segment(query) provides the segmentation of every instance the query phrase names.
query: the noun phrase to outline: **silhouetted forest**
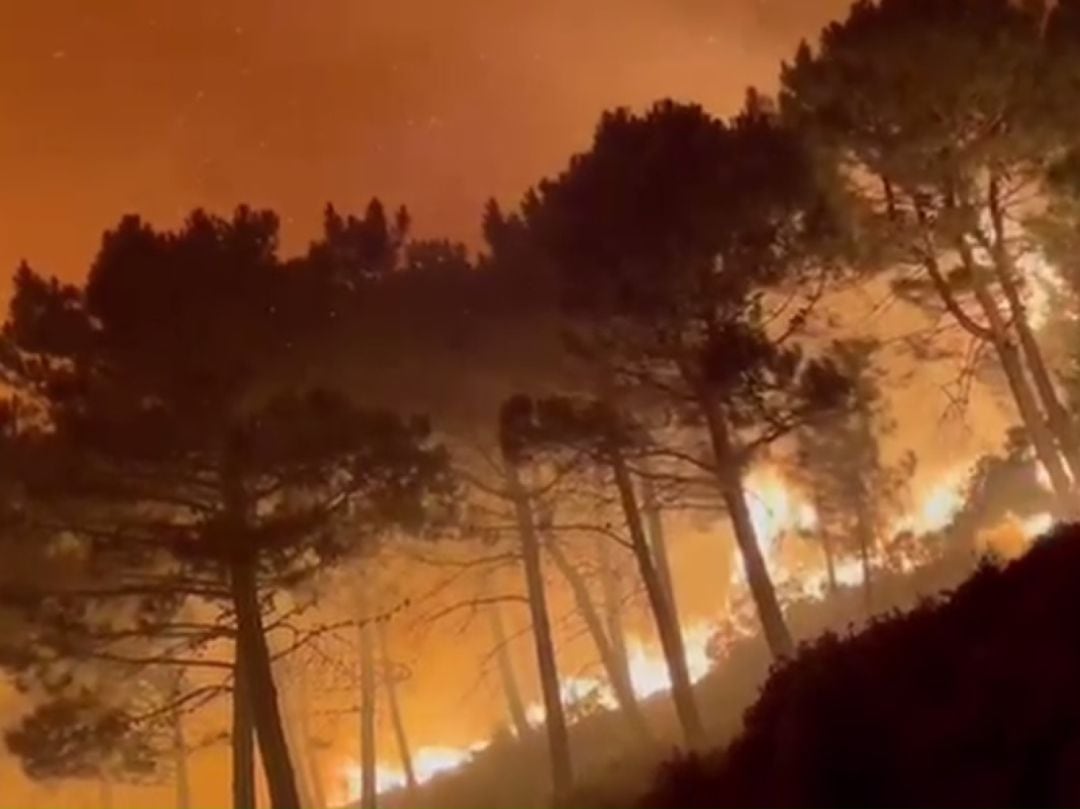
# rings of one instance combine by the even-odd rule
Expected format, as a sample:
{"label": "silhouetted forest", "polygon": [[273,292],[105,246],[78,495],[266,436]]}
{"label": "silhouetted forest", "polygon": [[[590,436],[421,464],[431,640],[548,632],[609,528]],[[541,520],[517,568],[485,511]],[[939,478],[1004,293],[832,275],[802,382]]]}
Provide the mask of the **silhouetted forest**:
{"label": "silhouetted forest", "polygon": [[[1034,538],[1080,515],[1077,348],[1080,283],[1080,0],[862,0],[784,63],[775,96],[749,88],[742,108],[727,118],[675,99],[602,112],[588,147],[509,205],[492,200],[481,213],[483,247],[419,236],[408,209],[374,199],[359,213],[329,204],[308,247],[285,256],[276,212],[240,205],[230,216],[197,209],[172,228],[129,213],[106,231],[82,280],[66,283],[28,261],[16,269],[0,346],[0,623],[0,662],[21,700],[5,742],[32,780],[94,784],[107,804],[116,787],[168,789],[178,809],[194,807],[192,770],[207,752],[229,765],[215,798],[236,807],[492,807],[570,805],[1055,805],[1075,802],[1077,645],[1069,634],[1078,541],[1071,527]],[[426,764],[412,705],[451,705],[449,660],[489,684],[498,717],[487,738]],[[357,760],[342,765],[343,735]],[[432,663],[435,642],[454,653]]]}

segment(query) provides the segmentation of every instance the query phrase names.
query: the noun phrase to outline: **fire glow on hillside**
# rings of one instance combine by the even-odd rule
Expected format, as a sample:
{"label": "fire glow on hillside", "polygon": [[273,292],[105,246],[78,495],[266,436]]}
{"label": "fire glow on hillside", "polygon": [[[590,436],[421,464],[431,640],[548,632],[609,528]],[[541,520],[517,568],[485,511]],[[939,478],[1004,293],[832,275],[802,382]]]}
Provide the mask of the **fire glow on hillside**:
{"label": "fire glow on hillside", "polygon": [[[765,470],[752,477],[748,487],[752,519],[765,548],[775,551],[778,541],[787,534],[813,532],[818,522],[813,508],[773,470]],[[965,465],[947,471],[918,498],[909,513],[894,522],[893,531],[909,531],[918,536],[945,528],[963,505],[963,490],[971,470]],[[667,665],[654,639],[635,636],[628,639],[628,662],[634,694],[642,700],[670,691],[671,685]],[[418,784],[462,766],[489,743],[485,741],[462,747],[430,746],[416,750],[413,761]],[[699,682],[714,665],[709,648],[714,639],[715,623],[701,619],[687,624],[682,633],[691,681]],[[614,710],[618,705],[608,684],[603,679],[587,676],[562,678],[563,703],[569,708],[588,702],[601,709]],[[1007,534],[1010,545],[1025,545],[1053,526],[1051,514],[1039,514],[1022,521],[1010,520],[999,529]],[[801,597],[818,601],[826,597],[824,570],[791,572],[776,568],[775,573],[778,583],[798,576]],[[362,790],[361,766],[353,760],[340,767],[340,780],[344,785],[343,802],[359,800]],[[377,766],[376,776],[379,793],[402,788],[407,784],[401,766],[385,761]],[[842,587],[860,586],[864,574],[860,562],[848,558],[836,566],[836,578]],[[538,700],[526,706],[528,720],[535,728],[544,725],[544,708]],[[742,582],[741,569],[736,565],[733,584]],[[771,554],[774,567],[778,567],[775,554]],[[1039,479],[1047,487],[1044,474]]]}

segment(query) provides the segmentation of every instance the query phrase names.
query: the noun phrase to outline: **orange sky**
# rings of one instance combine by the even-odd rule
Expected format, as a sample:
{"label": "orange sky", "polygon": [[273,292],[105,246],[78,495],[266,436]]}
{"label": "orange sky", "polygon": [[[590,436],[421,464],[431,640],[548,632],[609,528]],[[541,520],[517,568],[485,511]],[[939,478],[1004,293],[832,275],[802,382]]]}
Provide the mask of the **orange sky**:
{"label": "orange sky", "polygon": [[225,210],[242,201],[274,207],[284,215],[289,246],[305,243],[327,199],[356,208],[373,194],[410,205],[421,230],[473,238],[483,200],[492,193],[509,200],[585,144],[600,110],[616,104],[639,105],[666,95],[701,101],[719,112],[731,112],[747,84],[772,85],[779,60],[790,53],[799,39],[847,4],[844,0],[399,0],[35,0],[0,3],[0,271],[24,256],[42,269],[75,278],[83,272],[103,229],[131,210],[168,223],[197,204]]}

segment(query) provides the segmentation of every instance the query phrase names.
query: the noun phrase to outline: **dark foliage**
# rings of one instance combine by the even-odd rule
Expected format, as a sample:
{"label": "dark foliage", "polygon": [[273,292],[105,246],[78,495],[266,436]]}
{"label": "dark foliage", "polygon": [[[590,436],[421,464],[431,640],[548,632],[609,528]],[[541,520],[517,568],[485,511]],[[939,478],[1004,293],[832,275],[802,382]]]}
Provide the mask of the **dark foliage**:
{"label": "dark foliage", "polygon": [[1003,569],[986,565],[944,602],[926,604],[908,614],[883,620],[849,639],[828,635],[802,651],[796,661],[774,672],[758,702],[746,713],[744,733],[725,751],[666,764],[642,806],[1018,806],[1075,805],[1080,799],[1080,694],[1075,685],[1080,674],[1080,638],[1074,629],[1080,594],[1075,584],[1080,567],[1080,526],[1070,526],[1042,539],[1025,557]]}
{"label": "dark foliage", "polygon": [[157,767],[159,754],[151,734],[133,732],[134,720],[122,710],[101,704],[92,696],[84,694],[78,696],[61,698],[41,705],[4,736],[9,750],[20,758],[27,773],[36,778],[78,777],[95,778],[121,770],[127,778],[153,778]]}

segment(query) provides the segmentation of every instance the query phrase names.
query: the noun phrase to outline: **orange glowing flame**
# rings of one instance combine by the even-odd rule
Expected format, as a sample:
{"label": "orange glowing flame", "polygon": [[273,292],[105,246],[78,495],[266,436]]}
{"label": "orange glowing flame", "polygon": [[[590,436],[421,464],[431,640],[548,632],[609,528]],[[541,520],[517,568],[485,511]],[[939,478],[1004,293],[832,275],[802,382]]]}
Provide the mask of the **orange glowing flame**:
{"label": "orange glowing flame", "polygon": [[954,467],[944,474],[941,479],[927,490],[913,511],[896,522],[892,528],[892,532],[909,531],[918,534],[939,531],[947,527],[964,504],[964,490],[970,474],[970,466]]}
{"label": "orange glowing flame", "polygon": [[[670,690],[671,686],[667,665],[662,654],[652,647],[648,647],[637,638],[628,643],[628,659],[631,682],[636,695],[642,698],[646,698],[654,694]],[[697,682],[708,672],[710,665],[707,648],[712,631],[706,623],[695,623],[682,630],[687,664],[692,682]]]}
{"label": "orange glowing flame", "polygon": [[[487,742],[482,742],[463,748],[437,746],[421,747],[416,750],[413,757],[413,767],[418,783],[424,783],[440,773],[455,769],[466,763],[474,753],[487,746]],[[390,765],[379,763],[376,768],[376,780],[378,793],[382,793],[396,789],[403,788],[406,784],[405,774],[399,765]],[[361,765],[354,761],[348,761],[342,769],[345,783],[345,802],[355,802],[361,798],[363,784],[363,775]]]}
{"label": "orange glowing flame", "polygon": [[764,552],[768,553],[781,535],[788,531],[813,529],[817,523],[817,515],[809,504],[801,501],[796,493],[772,470],[752,473],[746,484],[747,500],[751,518],[758,540]]}
{"label": "orange glowing flame", "polygon": [[1041,513],[1023,521],[1020,525],[1021,530],[1030,542],[1048,531],[1053,527],[1055,521],[1053,517],[1050,513]]}

